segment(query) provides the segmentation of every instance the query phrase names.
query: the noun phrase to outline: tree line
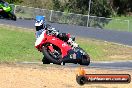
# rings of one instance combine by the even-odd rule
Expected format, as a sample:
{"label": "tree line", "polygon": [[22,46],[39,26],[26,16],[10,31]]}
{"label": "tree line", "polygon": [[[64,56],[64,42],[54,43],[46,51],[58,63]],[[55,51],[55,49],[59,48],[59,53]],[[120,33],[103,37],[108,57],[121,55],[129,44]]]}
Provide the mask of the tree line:
{"label": "tree line", "polygon": [[[104,17],[108,17],[115,16],[119,15],[119,16],[123,15],[127,16],[125,15],[132,15],[132,0],[91,0],[90,15],[92,15]],[[44,4],[47,5],[48,3],[48,7],[46,7],[46,9],[51,9],[59,11],[74,13],[81,14],[86,14],[84,15],[88,14],[89,2],[89,0],[31,0],[28,2],[35,2],[32,6],[36,7],[45,8],[44,5],[39,3],[42,3],[46,1],[48,1]],[[11,3],[18,3],[20,4],[27,0],[5,0]],[[27,4],[31,4],[33,3],[29,3]]]}
{"label": "tree line", "polygon": [[[116,15],[122,16],[120,15],[131,15],[132,9],[132,0],[91,0],[91,6],[90,15],[94,15],[99,16],[108,17]],[[65,10],[70,12],[82,14],[87,14],[88,12],[89,4],[89,0],[69,0],[65,2],[66,3],[62,5],[60,0],[51,0],[54,2],[53,7],[56,10],[66,11]]]}

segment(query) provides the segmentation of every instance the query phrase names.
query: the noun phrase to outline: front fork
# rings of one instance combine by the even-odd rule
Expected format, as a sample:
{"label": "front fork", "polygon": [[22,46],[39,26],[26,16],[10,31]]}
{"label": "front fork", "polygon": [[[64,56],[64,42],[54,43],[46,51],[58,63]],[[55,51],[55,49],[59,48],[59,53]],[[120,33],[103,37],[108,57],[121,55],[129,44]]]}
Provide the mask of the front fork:
{"label": "front fork", "polygon": [[54,49],[51,43],[48,47],[51,52],[54,52]]}

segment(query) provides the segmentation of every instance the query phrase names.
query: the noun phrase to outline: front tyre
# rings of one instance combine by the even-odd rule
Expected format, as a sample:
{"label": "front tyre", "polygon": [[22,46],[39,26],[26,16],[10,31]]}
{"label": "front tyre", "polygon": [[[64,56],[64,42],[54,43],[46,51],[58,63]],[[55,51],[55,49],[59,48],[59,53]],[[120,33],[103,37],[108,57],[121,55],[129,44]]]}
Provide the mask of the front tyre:
{"label": "front tyre", "polygon": [[45,57],[44,56],[42,60],[43,64],[50,64],[49,60]]}
{"label": "front tyre", "polygon": [[47,45],[42,47],[42,51],[45,58],[46,57],[47,58],[49,62],[56,64],[61,65],[62,61],[60,60],[63,58],[57,57],[56,58],[51,54],[53,53],[49,50]]}

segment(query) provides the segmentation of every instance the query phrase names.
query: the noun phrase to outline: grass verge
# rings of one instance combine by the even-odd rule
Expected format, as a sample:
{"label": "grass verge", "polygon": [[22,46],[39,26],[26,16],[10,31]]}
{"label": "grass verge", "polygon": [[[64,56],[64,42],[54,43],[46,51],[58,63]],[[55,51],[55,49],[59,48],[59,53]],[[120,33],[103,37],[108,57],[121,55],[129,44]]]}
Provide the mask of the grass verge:
{"label": "grass verge", "polygon": [[121,60],[132,60],[132,47],[127,47],[129,46],[114,44],[116,43],[107,42],[99,40],[92,39],[86,38],[77,38],[77,43],[80,44],[81,47],[85,50],[86,50],[86,51],[91,57],[93,61],[106,61]]}
{"label": "grass verge", "polygon": [[120,17],[113,17],[111,21],[106,25],[105,26],[106,30],[107,29],[115,30],[122,31],[132,32],[132,24],[131,26],[132,22],[132,16],[125,16],[127,17],[122,16]]}
{"label": "grass verge", "polygon": [[30,61],[28,60],[32,61],[41,60],[41,55],[42,57],[41,53],[38,52],[34,47],[34,43],[35,39],[34,32],[32,31],[28,31],[20,29],[13,27],[4,27],[0,26],[0,61],[3,61],[1,62],[6,61]]}
{"label": "grass verge", "polygon": [[[42,54],[36,50],[34,46],[35,38],[34,31],[30,30],[27,30],[14,27],[6,27],[0,26],[0,61],[3,62],[10,62],[27,61],[41,61],[42,57]],[[115,44],[108,42],[106,42],[98,40],[86,38],[83,38],[77,37],[76,40],[79,45],[89,54],[93,61],[102,61],[119,60],[132,60],[132,48],[120,45]]]}

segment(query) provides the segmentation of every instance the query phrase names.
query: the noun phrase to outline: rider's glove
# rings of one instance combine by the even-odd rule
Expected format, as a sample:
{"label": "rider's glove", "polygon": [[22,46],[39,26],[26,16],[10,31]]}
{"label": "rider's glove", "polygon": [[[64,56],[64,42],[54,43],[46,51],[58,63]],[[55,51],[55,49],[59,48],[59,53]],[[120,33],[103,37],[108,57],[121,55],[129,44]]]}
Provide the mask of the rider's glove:
{"label": "rider's glove", "polygon": [[78,44],[74,42],[72,38],[68,38],[70,39],[67,41],[72,47],[78,47]]}
{"label": "rider's glove", "polygon": [[56,36],[60,33],[58,31],[54,30],[50,33],[53,35]]}
{"label": "rider's glove", "polygon": [[72,38],[69,38],[69,40],[67,42],[71,44],[72,42]]}

